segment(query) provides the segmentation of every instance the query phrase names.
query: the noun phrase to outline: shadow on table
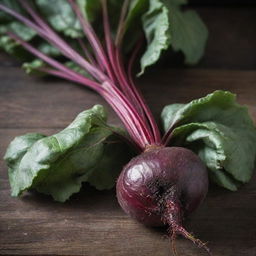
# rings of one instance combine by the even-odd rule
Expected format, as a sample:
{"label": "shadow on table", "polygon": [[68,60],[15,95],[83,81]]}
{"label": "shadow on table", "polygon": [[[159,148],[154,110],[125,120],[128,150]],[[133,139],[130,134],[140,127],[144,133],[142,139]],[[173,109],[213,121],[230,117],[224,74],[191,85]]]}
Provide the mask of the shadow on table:
{"label": "shadow on table", "polygon": [[[216,187],[212,187],[207,198],[200,208],[184,223],[185,227],[197,237],[204,241],[208,241],[211,249],[214,255],[230,256],[237,255],[251,255],[252,248],[255,248],[256,240],[256,207],[255,198],[256,176],[248,185],[242,187],[238,192],[232,192]],[[114,189],[109,191],[98,191],[89,186],[85,186],[81,192],[71,197],[71,199],[64,204],[53,201],[49,196],[45,196],[38,193],[28,193],[21,198],[25,204],[29,204],[31,208],[54,213],[60,214],[65,217],[70,215],[79,217],[83,216],[83,221],[90,216],[98,216],[108,215],[116,218],[125,220],[129,219],[122,211],[117,202]],[[189,253],[196,253],[195,255],[206,255],[203,251],[199,250],[190,242],[182,238],[177,238],[177,247],[181,255],[194,255]],[[146,228],[151,233],[157,234],[167,241],[165,228]],[[134,225],[138,225],[144,228],[141,224],[134,223]]]}

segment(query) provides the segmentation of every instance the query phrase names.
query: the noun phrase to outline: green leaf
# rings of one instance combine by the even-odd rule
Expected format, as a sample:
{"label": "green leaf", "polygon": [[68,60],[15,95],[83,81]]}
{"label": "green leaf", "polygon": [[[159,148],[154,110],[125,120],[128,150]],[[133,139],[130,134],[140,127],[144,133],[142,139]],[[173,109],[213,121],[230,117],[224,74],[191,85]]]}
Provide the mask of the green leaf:
{"label": "green leaf", "polygon": [[121,170],[120,163],[127,163],[127,159],[129,159],[132,157],[131,152],[127,149],[127,145],[118,140],[113,136],[109,138],[109,143],[105,145],[104,150],[102,157],[94,168],[92,175],[88,178],[88,182],[99,190],[110,189],[115,186],[116,180]]}
{"label": "green leaf", "polygon": [[[138,25],[138,23],[137,22],[139,17],[141,23],[141,16],[147,11],[148,7],[149,0],[134,0],[132,1],[131,1],[128,12],[125,23],[127,28],[132,26],[132,24],[137,23],[137,27]],[[142,26],[142,23],[141,24]]]}
{"label": "green leaf", "polygon": [[14,54],[16,49],[18,48],[16,47],[20,45],[19,44],[11,39],[9,36],[0,36],[0,48],[7,52],[9,54]]}
{"label": "green leaf", "polygon": [[[39,69],[47,67],[51,68],[45,63],[45,62],[39,59],[35,59],[29,62],[24,62],[22,66],[22,67],[26,72],[27,74],[31,74],[41,76],[47,75],[48,74]],[[88,72],[72,61],[68,61],[64,63],[66,67],[92,80],[94,80],[94,79]],[[46,48],[45,50],[47,50]],[[49,54],[50,56],[50,53]]]}
{"label": "green leaf", "polygon": [[21,58],[25,56],[24,52],[21,48],[19,43],[16,42],[4,33],[8,32],[12,32],[17,35],[25,41],[29,41],[33,39],[36,35],[35,31],[27,27],[21,23],[16,21],[12,21],[11,23],[5,24],[0,25],[0,48],[1,48],[7,52],[7,53],[15,55]]}
{"label": "green leaf", "polygon": [[27,74],[32,74],[41,75],[45,73],[39,71],[39,69],[45,66],[45,64],[42,60],[38,59],[34,59],[33,61],[29,62],[27,62],[23,63],[22,68],[25,70]]}
{"label": "green leaf", "polygon": [[36,34],[36,32],[32,29],[28,28],[28,27],[21,23],[16,21],[12,21],[7,25],[1,25],[0,28],[0,34],[4,34],[4,33],[9,31],[14,33],[24,40],[27,41],[28,41],[34,38]]}
{"label": "green leaf", "polygon": [[83,32],[79,21],[75,15],[71,7],[68,2],[69,1],[57,0],[36,0],[35,2],[44,16],[49,22],[54,29],[59,32],[61,32],[65,35],[72,38],[76,38],[83,37]]}
{"label": "green leaf", "polygon": [[141,71],[139,75],[143,74],[146,68],[156,63],[164,52],[171,46],[174,51],[182,51],[185,57],[185,62],[188,64],[195,64],[199,61],[203,54],[208,36],[208,32],[206,27],[196,12],[191,10],[185,11],[181,10],[181,5],[188,3],[184,0],[149,0],[149,9],[143,16],[143,27],[147,40],[147,48],[141,59]]}
{"label": "green leaf", "polygon": [[86,18],[91,22],[95,21],[95,20],[98,16],[101,11],[101,4],[99,0],[77,0],[77,4],[79,5],[80,9]]}
{"label": "green leaf", "polygon": [[210,171],[210,176],[211,180],[221,186],[231,190],[237,190],[240,185],[249,181],[253,173],[256,154],[256,131],[253,122],[248,113],[247,108],[236,103],[236,96],[230,92],[224,91],[217,91],[202,98],[198,99],[186,104],[174,104],[166,106],[163,110],[162,115],[163,124],[165,131],[172,130],[171,144],[174,145],[189,147],[197,153],[205,163]]}
{"label": "green leaf", "polygon": [[36,32],[32,29],[19,22],[14,21],[9,24],[10,31],[11,31],[17,35],[22,39],[25,41],[29,41],[35,37],[36,36]]}
{"label": "green leaf", "polygon": [[[19,4],[17,0],[0,0],[0,4],[2,4],[20,13],[23,13],[23,11]],[[11,21],[13,20],[11,16],[8,15],[1,11],[0,12],[0,22],[2,23],[6,22]]]}
{"label": "green leaf", "polygon": [[147,41],[147,46],[146,50],[141,58],[140,62],[141,68],[139,75],[142,75],[147,67],[152,65],[156,63],[159,59],[163,51],[168,49],[170,42],[171,37],[170,30],[169,10],[168,9],[161,0],[149,0],[149,9],[142,18],[143,22],[143,27],[144,31]]}
{"label": "green leaf", "polygon": [[44,42],[40,44],[38,48],[39,50],[40,51],[49,56],[51,56],[56,57],[61,55],[61,52],[55,47],[45,42]]}
{"label": "green leaf", "polygon": [[[6,35],[6,32],[10,32],[14,33],[24,40],[29,41],[33,39],[36,35],[36,33],[33,29],[29,28],[9,15],[4,13],[5,12],[0,11],[0,47],[8,53],[13,54],[17,56],[21,59],[25,57],[24,52],[21,48],[19,44]],[[0,0],[0,4],[2,4],[24,15],[24,11],[16,0]]]}
{"label": "green leaf", "polygon": [[37,141],[45,137],[45,135],[43,135],[35,133],[28,133],[30,134],[23,135],[15,138],[9,145],[6,153],[4,157],[5,160],[10,168],[16,168],[17,163],[18,163],[30,147]]}
{"label": "green leaf", "polygon": [[170,31],[172,40],[171,41],[172,48],[176,51],[182,51],[185,57],[185,62],[188,64],[196,64],[200,60],[203,55],[205,48],[208,36],[208,32],[207,28],[199,16],[196,12],[191,10],[183,11],[181,9],[181,5],[186,3],[186,1],[172,0],[164,0],[169,9],[170,25]]}
{"label": "green leaf", "polygon": [[149,0],[132,0],[130,3],[129,9],[127,15],[124,26],[125,28],[123,44],[123,49],[124,53],[128,53],[132,51],[138,41],[143,35],[142,16],[147,12],[148,8]]}
{"label": "green leaf", "polygon": [[[38,75],[42,76],[46,74],[40,69],[40,68],[49,66],[46,63],[40,59],[35,59],[33,60],[28,62],[24,62],[22,65],[22,67],[26,72],[28,74]],[[45,42],[43,42],[38,46],[38,50],[49,56],[56,57],[60,56],[61,55],[60,51],[53,46]]]}
{"label": "green leaf", "polygon": [[[122,46],[123,53],[129,55],[138,41],[144,34],[147,41],[145,51],[142,55],[140,61],[140,71],[139,75],[143,74],[146,68],[155,64],[168,49],[172,48],[176,51],[182,51],[185,56],[185,61],[189,64],[193,64],[197,62],[203,54],[208,33],[205,26],[197,14],[191,10],[187,11],[183,11],[181,6],[187,2],[184,0],[130,0],[128,11],[124,24],[124,40]],[[71,7],[67,1],[59,0],[35,0],[34,4],[44,20],[48,22],[56,32],[63,34],[65,40],[68,44],[82,55],[81,48],[75,39],[79,38],[86,39],[79,21]],[[33,59],[30,54],[26,54],[26,51],[21,51],[20,45],[16,43],[4,34],[7,30],[11,30],[40,50],[55,58],[64,56],[55,48],[44,42],[32,29],[28,28],[10,16],[0,12],[0,36],[0,47],[9,53],[16,56],[23,61],[29,62]],[[100,40],[104,40],[104,36],[102,22],[101,0],[77,0],[77,3],[84,16],[92,23],[96,33]],[[119,20],[122,8],[123,1],[117,0],[107,0],[110,22],[111,34],[114,40],[116,34]],[[12,8],[26,16],[25,10],[14,0],[0,0],[0,2]]]}
{"label": "green leaf", "polygon": [[120,129],[106,126],[106,115],[102,106],[98,105],[79,114],[73,122],[66,128],[60,132],[51,136],[47,136],[39,134],[28,134],[15,138],[8,147],[6,154],[4,158],[9,168],[9,178],[12,191],[12,196],[20,196],[22,192],[30,189],[34,189],[42,193],[51,195],[56,200],[62,202],[66,201],[73,193],[77,193],[80,189],[83,182],[88,181],[97,188],[102,189],[108,189],[113,187],[118,174],[121,170],[123,165],[128,161],[130,156],[128,147],[118,140],[114,133],[120,131]]}
{"label": "green leaf", "polygon": [[[24,62],[22,65],[22,68],[27,72],[25,73],[32,75],[30,74],[42,76],[46,75],[40,68],[44,67],[48,67],[48,64],[43,61],[40,59],[35,59],[33,60],[28,62]],[[38,46],[38,50],[49,56],[53,57],[57,57],[61,56],[61,54],[59,50],[53,46],[45,42],[43,42]],[[67,64],[66,66],[68,66]]]}

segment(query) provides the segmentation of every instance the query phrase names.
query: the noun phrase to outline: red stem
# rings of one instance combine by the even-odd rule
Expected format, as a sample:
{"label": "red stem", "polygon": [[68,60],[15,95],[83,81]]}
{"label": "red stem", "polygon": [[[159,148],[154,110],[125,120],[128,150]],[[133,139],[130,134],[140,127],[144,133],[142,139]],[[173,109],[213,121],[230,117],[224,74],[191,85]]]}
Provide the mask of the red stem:
{"label": "red stem", "polygon": [[90,63],[96,67],[98,67],[99,69],[99,67],[95,60],[88,49],[86,47],[82,39],[80,38],[77,39],[77,40],[81,48],[85,55],[85,56]]}
{"label": "red stem", "polygon": [[103,17],[103,22],[105,38],[107,49],[108,54],[112,67],[116,67],[115,73],[117,81],[119,84],[119,86],[123,92],[129,99],[134,105],[139,113],[145,121],[145,118],[144,113],[139,103],[136,99],[135,95],[131,92],[129,84],[127,81],[127,77],[125,76],[124,71],[121,65],[120,64],[120,54],[113,42],[112,38],[111,37],[111,33],[109,23],[109,19],[106,0],[102,0],[101,3],[102,3]]}
{"label": "red stem", "polygon": [[121,14],[119,20],[117,32],[115,43],[116,47],[120,49],[122,42],[123,37],[125,28],[125,18],[128,8],[130,0],[124,0],[124,2],[122,7]]}
{"label": "red stem", "polygon": [[174,129],[181,123],[177,122],[179,121],[173,120],[168,129],[165,133],[163,137],[162,138],[162,144],[166,146],[169,144],[172,138]]}
{"label": "red stem", "polygon": [[[102,86],[98,83],[87,78],[69,69],[55,60],[51,58],[39,51],[35,48],[29,44],[25,42],[17,36],[11,33],[8,33],[9,36],[18,42],[26,49],[36,56],[57,69],[56,71],[49,70],[45,69],[44,70],[51,74],[59,76],[85,85],[95,90],[105,98],[110,104],[113,108],[117,104],[119,108],[115,108],[117,113],[120,117],[128,130],[136,142],[136,139],[141,149],[146,145],[150,144],[149,138],[150,137],[143,125],[137,113],[117,88],[115,89],[110,85],[106,86]],[[125,115],[122,113],[126,113]]]}
{"label": "red stem", "polygon": [[[131,75],[131,68],[132,64],[129,64],[129,74],[126,74],[121,56],[120,49],[115,46],[111,36],[109,24],[106,0],[102,0],[105,38],[107,49],[107,56],[105,53],[99,39],[96,35],[92,27],[84,17],[78,7],[73,0],[68,0],[81,23],[84,32],[94,52],[97,62],[93,58],[81,40],[77,39],[89,62],[80,55],[63,40],[36,12],[27,2],[18,0],[31,16],[34,20],[34,22],[5,6],[0,3],[0,10],[6,12],[36,31],[39,35],[58,49],[64,56],[78,64],[94,77],[96,81],[89,79],[74,71],[52,58],[44,54],[34,47],[20,38],[16,35],[9,33],[9,36],[21,44],[26,49],[36,56],[41,59],[53,68],[42,67],[40,70],[56,76],[70,80],[87,86],[93,89],[106,99],[122,120],[129,134],[140,149],[143,150],[148,146],[154,144],[159,144],[159,130],[157,134],[157,127],[152,115],[134,84]],[[122,11],[118,30],[119,34],[117,41],[121,44],[122,36],[120,37],[128,1],[125,1]]]}
{"label": "red stem", "polygon": [[[76,74],[71,75],[67,75],[67,74],[61,71],[48,68],[44,67],[38,69],[41,71],[50,74],[54,76],[68,80],[74,82],[78,83],[82,85],[88,86],[86,82],[82,76],[81,77],[76,75]],[[129,144],[135,149],[135,151],[139,153],[143,148],[144,147],[139,147],[134,141],[123,135],[118,133],[115,131],[112,132],[119,136]],[[108,91],[104,92],[100,90],[99,93],[101,95],[105,98],[108,103],[112,106],[111,98],[108,94]],[[130,126],[125,127],[129,129],[130,129]],[[115,105],[114,103],[114,105],[113,108]],[[119,111],[118,108],[117,110]],[[107,94],[108,96],[106,96]],[[111,129],[110,127],[109,129]]]}
{"label": "red stem", "polygon": [[[102,7],[103,21],[104,33],[106,45],[108,57],[111,65],[113,67],[115,66],[114,53],[115,52],[114,47],[113,41],[111,35],[110,27],[109,22],[108,12],[107,5],[107,0],[101,0]],[[113,80],[116,81],[116,78]]]}
{"label": "red stem", "polygon": [[80,81],[82,79],[85,84],[89,87],[99,92],[101,89],[100,84],[83,76],[76,72],[71,70],[64,65],[53,59],[44,54],[29,44],[24,41],[16,35],[10,32],[6,33],[13,39],[19,43],[26,49],[34,55],[41,59],[50,65],[54,67],[58,70],[64,72],[67,76],[69,75],[77,79],[77,81]]}
{"label": "red stem", "polygon": [[94,52],[98,61],[99,67],[100,65],[102,72],[106,69],[107,73],[112,81],[114,79],[111,67],[109,64],[104,52],[103,48],[91,25],[90,24],[83,15],[74,0],[68,0],[79,20],[83,30],[90,44],[94,50]]}
{"label": "red stem", "polygon": [[[148,122],[145,116],[143,109],[147,107],[141,105],[145,104],[146,103],[140,103],[144,101],[139,98],[143,97],[137,93],[136,94],[136,89],[134,83],[133,86],[129,83],[127,75],[124,70],[123,63],[121,59],[120,51],[119,51],[113,43],[112,39],[110,35],[111,35],[109,24],[108,12],[106,2],[106,0],[102,0],[103,18],[106,46],[107,44],[108,55],[110,59],[111,65],[117,67],[115,75],[116,74],[119,85],[121,89],[133,104],[136,108],[142,118],[147,125],[147,128],[150,129],[150,127],[148,127]],[[119,24],[123,22],[124,17],[123,16],[125,12],[124,9],[127,9],[127,5],[123,10],[122,15],[121,15]],[[154,123],[152,114],[149,118],[152,125]],[[159,138],[155,137],[156,138],[158,143],[160,142],[160,134],[158,131]],[[148,107],[145,113],[151,115]],[[153,129],[156,134],[158,133],[155,131],[156,123]],[[155,136],[151,134],[151,137]]]}
{"label": "red stem", "polygon": [[[9,14],[17,19],[29,27],[33,29],[43,38],[49,42],[61,51],[64,56],[71,59],[79,65],[87,70],[92,76],[97,77],[97,79],[103,81],[107,79],[107,76],[99,70],[84,59],[61,38],[44,22],[41,20],[44,24],[43,28],[37,25],[18,13],[7,7],[1,4],[0,5],[0,10],[1,10]],[[38,20],[40,19],[39,15],[31,8],[30,8],[29,12],[33,12],[33,16],[38,16]],[[23,6],[27,9],[26,5]]]}
{"label": "red stem", "polygon": [[140,104],[132,90],[130,84],[129,84],[127,76],[124,71],[123,63],[121,59],[120,53],[118,49],[116,49],[115,54],[115,59],[116,71],[118,75],[119,82],[121,89],[127,97],[133,104],[134,106],[142,117],[145,123],[146,122],[147,124],[147,121],[145,117],[144,112]]}
{"label": "red stem", "polygon": [[137,130],[139,130],[141,134],[139,136],[143,138],[144,142],[144,147],[153,143],[151,141],[152,139],[148,130],[146,129],[145,124],[141,118],[131,104],[127,99],[121,92],[119,89],[110,85],[106,82],[107,83],[104,83],[106,87],[109,87],[109,91],[111,91],[115,97],[115,99],[119,99],[122,103],[125,108],[130,111],[130,114],[133,118],[133,123],[132,125],[136,124]]}
{"label": "red stem", "polygon": [[128,77],[129,83],[133,92],[134,92],[135,96],[139,102],[139,103],[142,107],[151,126],[156,144],[161,145],[161,135],[158,127],[154,117],[150,109],[146,103],[146,102],[139,89],[136,87],[132,77],[132,67],[138,52],[141,46],[142,42],[142,40],[139,40],[132,54],[128,64]]}
{"label": "red stem", "polygon": [[133,121],[129,116],[127,111],[126,110],[120,102],[113,99],[113,95],[109,95],[107,94],[103,96],[107,102],[108,102],[118,115],[120,119],[121,119],[130,135],[132,138],[136,143],[141,151],[143,151],[145,143],[140,136],[137,129],[134,128],[137,126],[134,126]]}

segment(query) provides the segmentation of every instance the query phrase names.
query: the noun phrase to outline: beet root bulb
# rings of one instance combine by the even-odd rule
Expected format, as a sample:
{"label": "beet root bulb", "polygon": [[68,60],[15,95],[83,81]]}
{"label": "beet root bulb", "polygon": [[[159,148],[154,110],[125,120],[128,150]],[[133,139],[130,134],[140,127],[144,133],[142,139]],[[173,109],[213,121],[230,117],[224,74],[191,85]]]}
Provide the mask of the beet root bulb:
{"label": "beet root bulb", "polygon": [[117,195],[118,201],[123,210],[132,217],[148,226],[160,226],[167,225],[175,253],[174,241],[177,234],[181,235],[192,241],[199,246],[209,251],[205,244],[188,233],[182,225],[183,219],[198,207],[205,197],[208,191],[208,174],[205,166],[198,156],[190,150],[179,147],[161,147],[150,149],[138,156],[134,158],[125,166],[120,175],[117,182]]}

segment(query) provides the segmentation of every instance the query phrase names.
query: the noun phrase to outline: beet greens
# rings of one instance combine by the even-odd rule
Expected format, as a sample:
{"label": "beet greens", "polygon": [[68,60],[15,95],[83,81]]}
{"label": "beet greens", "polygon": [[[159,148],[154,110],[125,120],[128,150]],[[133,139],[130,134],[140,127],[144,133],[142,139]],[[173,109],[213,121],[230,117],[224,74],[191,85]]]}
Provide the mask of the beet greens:
{"label": "beet greens", "polygon": [[[206,196],[208,189],[208,167],[210,179],[227,189],[234,190],[251,178],[256,152],[256,134],[254,125],[245,108],[235,103],[235,96],[229,92],[217,91],[205,97],[187,104],[174,104],[166,107],[161,115],[166,133],[162,136],[155,119],[135,83],[132,75],[133,69],[140,55],[140,75],[150,66],[156,63],[168,48],[184,52],[185,62],[189,64],[196,63],[202,55],[207,37],[207,29],[194,11],[182,11],[181,6],[185,2],[180,0],[149,0],[99,1],[73,0],[63,1],[35,0],[34,3],[25,0],[11,1],[0,0],[0,47],[10,53],[19,57],[28,73],[48,74],[86,86],[101,95],[117,114],[124,125],[125,131],[119,128],[107,125],[107,118],[103,107],[98,105],[81,113],[77,117],[67,128],[51,136],[39,134],[28,134],[17,137],[11,142],[6,152],[5,159],[9,168],[9,178],[13,196],[18,196],[27,190],[33,189],[52,196],[55,200],[64,202],[74,193],[79,191],[83,182],[87,182],[99,189],[108,189],[113,187],[118,176],[116,189],[119,203],[126,213],[147,225],[154,226],[167,225],[175,253],[174,242],[176,235],[180,234],[210,252],[206,245],[186,231],[182,224],[184,218],[197,208]],[[131,148],[138,154],[132,159]],[[235,149],[242,139],[241,150]]]}
{"label": "beet greens", "polygon": [[[181,18],[183,14],[179,9],[179,3],[175,1],[171,2],[151,1],[132,1],[126,0],[122,3],[111,4],[109,9],[106,0],[97,1],[93,3],[71,0],[66,3],[56,1],[57,6],[51,7],[50,2],[41,0],[36,0],[36,6],[46,17],[54,28],[50,27],[37,11],[28,1],[18,1],[22,12],[26,12],[28,16],[8,7],[13,5],[13,1],[5,5],[0,4],[0,9],[19,21],[19,26],[25,26],[32,30],[28,40],[22,37],[20,31],[12,23],[8,23],[6,34],[12,40],[17,43],[38,58],[31,63],[24,64],[28,71],[32,69],[69,80],[86,86],[96,91],[111,105],[122,121],[133,142],[139,151],[143,151],[148,145],[162,145],[162,141],[159,130],[152,114],[134,83],[132,76],[132,68],[143,39],[142,29],[134,23],[142,16],[142,23],[148,43],[148,47],[141,59],[141,74],[145,68],[158,60],[162,51],[169,47],[171,34],[174,38],[174,49],[183,49],[188,62],[193,63],[201,57],[207,36],[206,28],[194,12],[190,11],[184,13],[184,22],[188,24],[188,31],[190,26],[198,25],[197,29],[201,29],[200,33],[192,31],[189,36],[194,33],[199,45],[189,50],[185,42],[179,43],[180,38],[173,33],[170,25],[172,14]],[[103,33],[102,39],[98,36],[87,18],[87,7],[92,9],[92,5],[96,10],[102,11]],[[68,15],[72,21],[64,31],[64,34],[76,38],[75,42],[69,43],[57,34],[64,29],[56,25],[61,22],[55,15],[56,10]],[[120,10],[120,17],[114,19],[116,26],[116,31],[113,39],[111,27],[108,10],[113,8]],[[50,45],[50,49],[41,44],[36,48],[30,41],[34,40],[35,33],[42,38]],[[133,47],[127,66],[123,59],[122,47],[126,48]],[[49,55],[55,55],[57,50],[66,60],[65,64]],[[124,46],[125,35],[130,36],[135,33],[131,41],[136,40],[130,45]],[[73,43],[78,44],[80,49],[74,50]],[[86,41],[81,39],[81,35],[86,36]],[[67,63],[71,64],[72,68],[68,67]],[[82,74],[76,68],[83,70]],[[64,13],[64,8],[69,10]],[[15,7],[19,6],[16,2]]]}

